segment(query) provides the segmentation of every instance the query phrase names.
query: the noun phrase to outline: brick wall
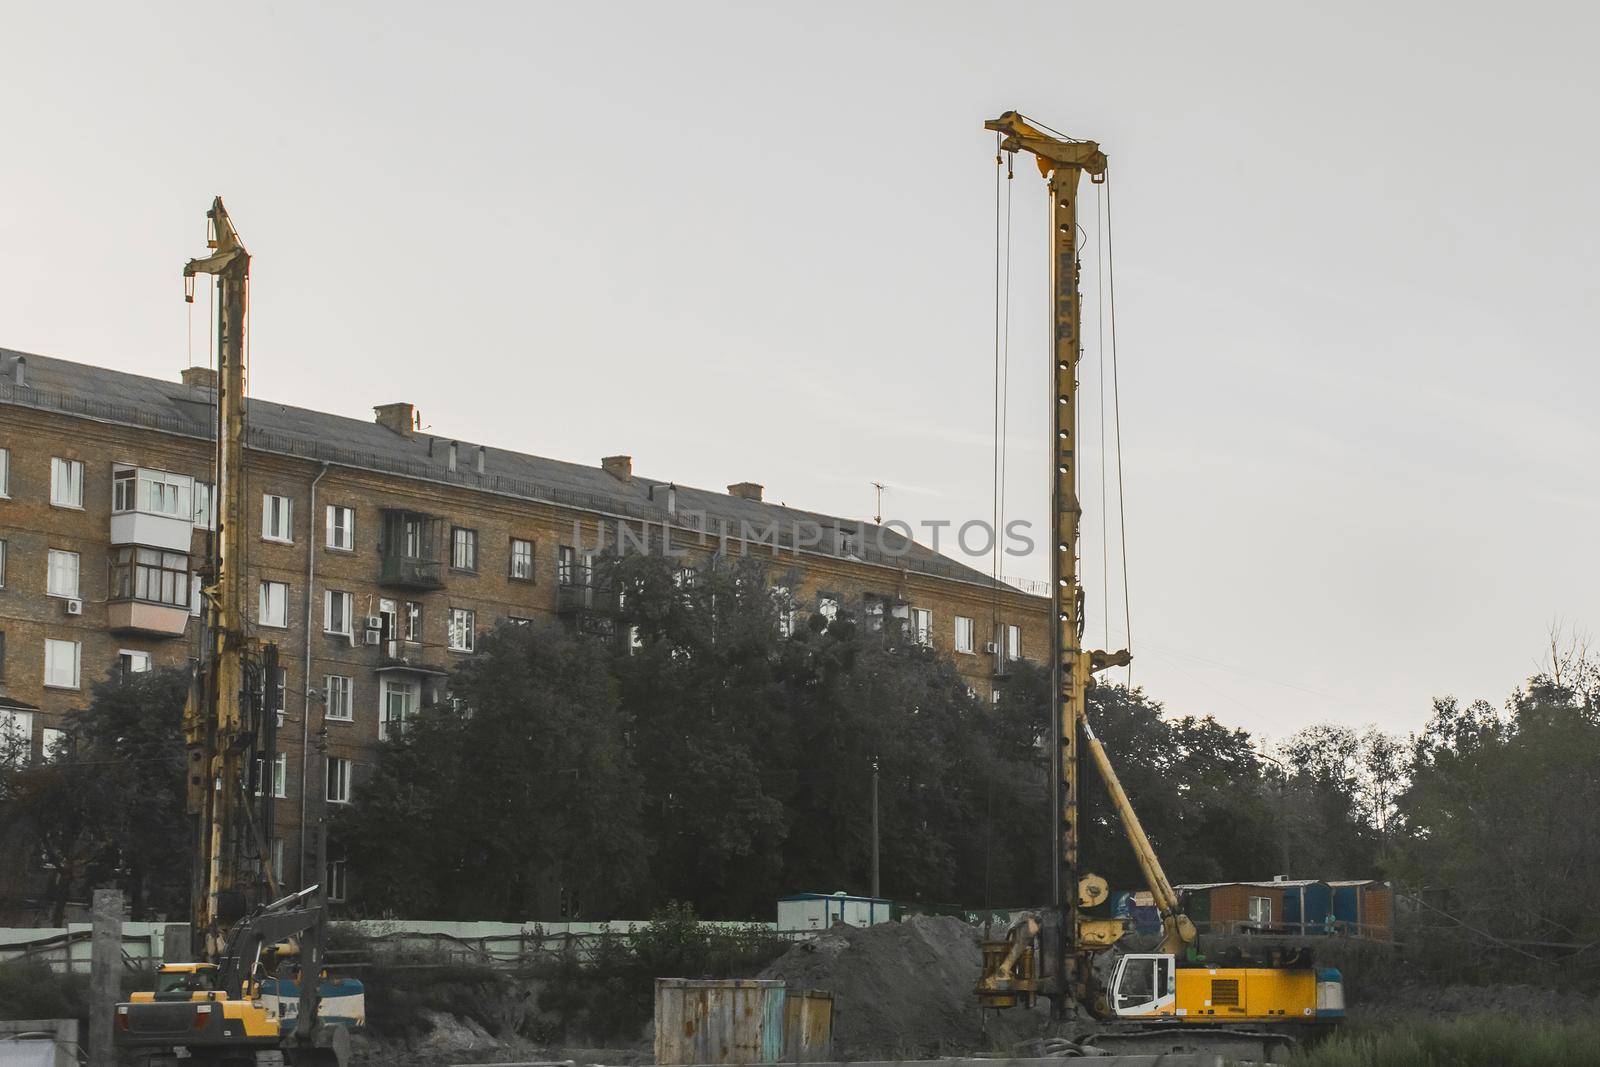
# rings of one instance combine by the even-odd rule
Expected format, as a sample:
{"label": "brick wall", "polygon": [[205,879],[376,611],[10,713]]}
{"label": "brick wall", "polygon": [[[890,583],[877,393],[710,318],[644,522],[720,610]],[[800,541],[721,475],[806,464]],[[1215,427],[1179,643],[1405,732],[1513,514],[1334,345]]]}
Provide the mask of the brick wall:
{"label": "brick wall", "polygon": [[[289,882],[297,882],[302,788],[322,789],[321,760],[302,745],[327,724],[326,753],[354,762],[356,789],[373,760],[380,733],[380,698],[384,677],[413,679],[424,701],[435,676],[379,670],[386,649],[362,643],[363,617],[377,615],[384,600],[422,605],[422,640],[413,650],[424,664],[447,671],[464,655],[447,649],[449,609],[471,609],[481,632],[505,617],[549,617],[557,611],[557,546],[574,544],[575,520],[587,547],[597,544],[597,516],[554,504],[384,473],[253,451],[249,453],[247,601],[254,620],[260,581],[288,585],[287,626],[257,628],[259,639],[277,643],[286,676],[285,713],[279,748],[287,754],[287,798],[279,803],[277,822]],[[183,636],[172,638],[112,634],[107,623],[113,463],[129,463],[210,481],[212,447],[209,441],[34,409],[0,404],[0,447],[11,451],[10,499],[0,500],[0,539],[8,543],[4,586],[0,590],[0,628],[6,639],[0,694],[36,706],[34,742],[87,700],[90,684],[113,668],[122,649],[148,653],[157,666],[185,665],[196,655],[198,623],[191,619]],[[794,573],[792,590],[805,612],[826,592],[848,602],[871,593],[932,611],[932,644],[950,653],[974,690],[987,699],[995,684],[995,658],[984,651],[999,622],[1021,626],[1023,658],[1046,659],[1051,625],[1049,602],[1042,598],[828,555],[784,552],[773,564],[773,574]],[[443,589],[407,592],[379,586],[379,532],[384,508],[404,508],[440,517],[447,540],[452,523],[477,531],[477,570],[445,569]],[[79,552],[82,616],[69,616],[62,601],[45,595],[49,548]],[[76,690],[44,686],[44,643],[47,638],[81,642],[81,682]],[[85,465],[84,507],[77,511],[50,505],[50,458],[80,459]],[[324,595],[329,588],[353,594],[356,639],[324,633]],[[261,538],[263,494],[292,499],[291,543],[277,543]],[[324,678],[330,674],[352,679],[352,716],[349,721],[323,719]],[[331,504],[355,509],[355,543],[351,551],[327,547],[326,508]],[[511,539],[531,540],[535,547],[533,580],[509,577]],[[678,529],[673,542],[688,547],[690,564],[703,563],[718,546]],[[974,621],[974,651],[954,652],[957,616]],[[195,567],[204,554],[207,532],[196,528],[191,545]],[[749,554],[771,560],[770,546],[754,546]]]}

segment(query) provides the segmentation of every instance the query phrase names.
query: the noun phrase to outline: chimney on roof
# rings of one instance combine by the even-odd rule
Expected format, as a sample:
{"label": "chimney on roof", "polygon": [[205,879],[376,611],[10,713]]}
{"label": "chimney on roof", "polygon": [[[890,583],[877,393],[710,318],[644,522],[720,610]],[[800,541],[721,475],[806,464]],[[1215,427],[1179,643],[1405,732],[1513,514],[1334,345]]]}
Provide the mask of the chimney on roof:
{"label": "chimney on roof", "polygon": [[477,472],[480,476],[485,473],[486,461],[486,446],[480,445],[478,450],[477,459]]}
{"label": "chimney on roof", "polygon": [[414,406],[409,403],[394,403],[374,407],[375,423],[404,436],[410,436],[414,429],[418,420]]}
{"label": "chimney on roof", "polygon": [[448,471],[455,472],[457,468],[458,442],[450,441],[448,447]]}
{"label": "chimney on roof", "polygon": [[215,370],[209,367],[201,366],[193,366],[182,369],[181,380],[185,386],[215,390],[217,385],[217,375]]}
{"label": "chimney on roof", "polygon": [[763,498],[763,485],[751,482],[739,482],[727,486],[727,490],[730,495],[740,498],[760,502]]}
{"label": "chimney on roof", "polygon": [[14,368],[14,381],[17,386],[26,386],[26,366],[27,362],[26,357],[20,355],[16,357]]}
{"label": "chimney on roof", "polygon": [[626,481],[632,477],[631,455],[616,455],[615,456],[603,457],[601,461],[603,470],[619,480]]}

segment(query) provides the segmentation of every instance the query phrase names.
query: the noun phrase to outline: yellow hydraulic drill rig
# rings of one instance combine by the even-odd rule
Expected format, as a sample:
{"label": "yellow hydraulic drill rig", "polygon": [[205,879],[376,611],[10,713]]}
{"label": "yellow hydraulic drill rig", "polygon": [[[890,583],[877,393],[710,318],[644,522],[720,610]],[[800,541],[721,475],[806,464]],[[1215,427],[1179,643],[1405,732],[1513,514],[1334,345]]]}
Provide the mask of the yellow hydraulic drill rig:
{"label": "yellow hydraulic drill rig", "polygon": [[[1269,1060],[1281,1056],[1299,1035],[1343,1017],[1342,985],[1337,971],[1313,969],[1308,950],[1273,948],[1242,966],[1209,965],[1195,950],[1196,933],[1087,717],[1087,692],[1097,672],[1130,663],[1130,652],[1086,650],[1077,552],[1081,507],[1076,485],[1076,417],[1081,347],[1077,204],[1081,176],[1104,183],[1109,163],[1097,143],[1065,137],[1010,111],[984,124],[998,135],[1003,153],[1032,153],[1048,187],[1052,321],[1049,380],[1052,397],[1051,473],[1053,634],[1053,870],[1051,907],[1017,916],[1002,939],[986,942],[978,995],[984,1008],[1007,1008],[1048,996],[1062,1025],[1079,1005],[1097,1020],[1122,1020],[1133,1025],[1077,1034],[1074,1044],[1113,1050],[1158,1052],[1200,1049]],[[1095,962],[1124,938],[1126,922],[1106,914],[1107,882],[1080,869],[1079,781],[1082,749],[1087,751],[1106,787],[1155,902],[1163,929],[1157,952],[1122,954],[1106,980]]]}
{"label": "yellow hydraulic drill rig", "polygon": [[245,333],[250,259],[219,197],[208,213],[210,254],[184,266],[185,297],[192,301],[194,277],[214,277],[218,304],[215,453],[217,529],[210,548],[203,589],[202,655],[192,680],[185,712],[188,811],[195,821],[190,925],[196,962],[161,964],[156,988],[117,1005],[114,1034],[125,1057],[143,1064],[338,1065],[348,1059],[348,1027],[364,1021],[364,993],[358,981],[332,982],[321,971],[326,908],[317,884],[284,896],[273,873],[270,850],[273,789],[269,787],[279,707],[276,646],[257,642],[250,631],[245,570],[248,523],[245,452],[247,375]]}

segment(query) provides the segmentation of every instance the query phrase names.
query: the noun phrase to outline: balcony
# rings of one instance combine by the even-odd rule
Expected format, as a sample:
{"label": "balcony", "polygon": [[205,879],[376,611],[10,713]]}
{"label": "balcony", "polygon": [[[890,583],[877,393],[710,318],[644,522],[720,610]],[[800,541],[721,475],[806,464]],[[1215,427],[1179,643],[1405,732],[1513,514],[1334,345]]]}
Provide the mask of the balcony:
{"label": "balcony", "polygon": [[383,509],[380,537],[380,571],[378,582],[381,587],[417,591],[437,590],[444,587],[443,520],[437,517],[401,509]]}
{"label": "balcony", "polygon": [[187,554],[190,550],[197,517],[194,480],[190,477],[152,469],[118,466],[113,473],[113,503],[110,531],[110,543],[115,546],[139,545]]}
{"label": "balcony", "polygon": [[579,632],[601,637],[615,637],[617,632],[616,617],[621,605],[613,572],[609,568],[574,564],[562,569],[558,575],[556,614],[570,620]]}
{"label": "balcony", "polygon": [[188,555],[142,546],[122,546],[113,550],[111,561],[111,581],[108,608],[108,628],[115,633],[164,638],[182,637],[185,633],[195,595]]}
{"label": "balcony", "polygon": [[443,587],[443,565],[441,561],[383,554],[381,558],[378,584],[383,587],[407,590],[435,590]]}
{"label": "balcony", "polygon": [[449,673],[443,666],[427,660],[426,647],[419,642],[400,640],[388,640],[383,643],[379,664],[376,669],[376,673],[406,672],[434,676],[444,676]]}
{"label": "balcony", "polygon": [[176,638],[184,636],[190,616],[187,608],[136,600],[111,601],[107,606],[108,628],[114,633],[159,638]]}

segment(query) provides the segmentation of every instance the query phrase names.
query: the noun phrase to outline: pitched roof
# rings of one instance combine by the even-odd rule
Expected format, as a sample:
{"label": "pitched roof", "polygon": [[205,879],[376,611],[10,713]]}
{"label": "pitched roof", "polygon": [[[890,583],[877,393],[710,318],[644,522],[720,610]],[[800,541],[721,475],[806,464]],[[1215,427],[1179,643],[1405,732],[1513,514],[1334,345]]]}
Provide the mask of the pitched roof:
{"label": "pitched roof", "polygon": [[[421,433],[405,435],[375,423],[253,397],[247,402],[248,444],[252,449],[481,489],[495,493],[654,522],[668,519],[665,489],[670,480],[634,476],[625,480],[594,467],[460,441],[455,472],[449,468],[449,439]],[[8,403],[205,439],[213,438],[212,390],[35,354],[0,349],[0,403]],[[823,531],[818,551],[841,556],[829,543],[836,528],[852,539],[850,557],[921,573],[990,587],[992,577],[927,547],[886,526],[675,484],[676,526],[697,527],[700,513],[707,517],[704,527],[713,539],[720,528],[737,538],[747,530],[763,533],[777,523],[780,543],[791,547],[795,528]],[[18,356],[26,358],[26,385],[15,385],[13,372]],[[481,447],[485,472],[476,471]]]}

